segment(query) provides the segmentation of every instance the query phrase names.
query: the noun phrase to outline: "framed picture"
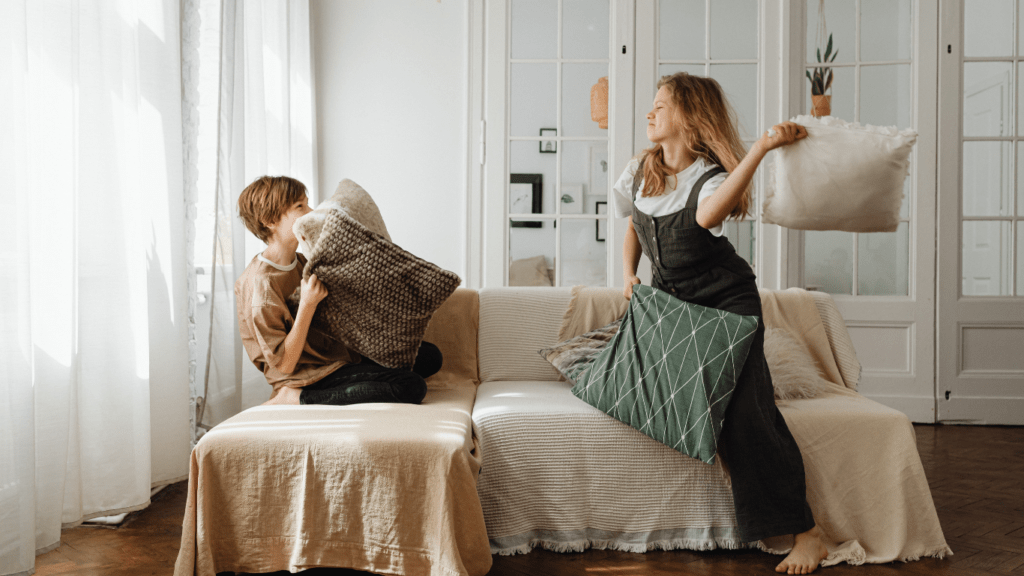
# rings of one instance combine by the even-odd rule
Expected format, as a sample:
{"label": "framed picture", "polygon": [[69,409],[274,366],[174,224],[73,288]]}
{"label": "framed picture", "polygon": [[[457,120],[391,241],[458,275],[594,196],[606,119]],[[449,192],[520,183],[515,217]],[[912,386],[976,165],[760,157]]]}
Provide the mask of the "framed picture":
{"label": "framed picture", "polygon": [[557,153],[557,141],[553,140],[546,140],[543,138],[554,138],[557,134],[557,129],[553,128],[541,128],[539,132],[542,138],[539,144],[539,153]]}
{"label": "framed picture", "polygon": [[[542,213],[543,174],[510,174],[509,214]],[[544,224],[539,221],[511,221],[509,227],[518,228],[540,228]]]}
{"label": "framed picture", "polygon": [[[603,218],[596,220],[596,240],[603,243],[606,239],[607,233],[607,218]],[[607,201],[597,201],[595,204],[595,213],[601,215],[607,214]]]}

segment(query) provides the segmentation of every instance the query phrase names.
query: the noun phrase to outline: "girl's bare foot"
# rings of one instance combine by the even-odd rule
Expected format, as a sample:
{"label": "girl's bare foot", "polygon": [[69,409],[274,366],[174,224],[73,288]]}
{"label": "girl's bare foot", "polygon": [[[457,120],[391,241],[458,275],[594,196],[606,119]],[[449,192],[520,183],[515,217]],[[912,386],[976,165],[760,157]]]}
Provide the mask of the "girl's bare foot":
{"label": "girl's bare foot", "polygon": [[791,574],[809,574],[813,572],[827,555],[827,550],[822,541],[820,530],[815,526],[811,530],[795,535],[794,545],[789,555],[775,568],[776,572]]}
{"label": "girl's bare foot", "polygon": [[300,405],[300,399],[301,389],[283,386],[266,402],[262,405]]}

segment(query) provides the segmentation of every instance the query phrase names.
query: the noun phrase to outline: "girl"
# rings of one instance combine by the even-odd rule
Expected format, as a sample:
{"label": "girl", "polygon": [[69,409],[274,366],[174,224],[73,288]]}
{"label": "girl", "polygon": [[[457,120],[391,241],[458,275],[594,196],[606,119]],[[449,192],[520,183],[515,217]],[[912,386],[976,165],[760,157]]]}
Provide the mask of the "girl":
{"label": "girl", "polygon": [[[652,260],[654,286],[687,302],[761,318],[761,305],[754,273],[721,232],[724,218],[747,215],[751,201],[751,178],[766,152],[807,136],[804,128],[789,121],[775,126],[745,152],[739,140],[732,111],[716,80],[679,73],[661,78],[653,109],[648,115],[647,137],[655,144],[631,161],[614,187],[613,201],[616,217],[630,217],[623,248],[625,298],[631,297],[641,250]],[[730,471],[736,516],[742,541],[751,542],[778,535],[795,534],[795,544],[789,555],[775,568],[778,573],[809,574],[827,554],[806,501],[804,469],[799,449],[774,403],[773,388],[763,350],[764,326],[761,321],[725,415],[718,448]]]}

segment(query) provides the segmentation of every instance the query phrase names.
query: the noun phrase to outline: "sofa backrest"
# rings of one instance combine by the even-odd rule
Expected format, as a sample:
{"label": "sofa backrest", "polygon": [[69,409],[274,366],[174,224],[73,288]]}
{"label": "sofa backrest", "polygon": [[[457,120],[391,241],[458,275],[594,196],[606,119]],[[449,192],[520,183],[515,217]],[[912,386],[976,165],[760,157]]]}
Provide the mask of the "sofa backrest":
{"label": "sofa backrest", "polygon": [[[479,293],[479,317],[478,356],[480,381],[556,381],[560,376],[549,363],[538,354],[538,350],[557,343],[560,329],[572,296],[572,288],[529,287],[483,288]],[[861,367],[842,316],[830,295],[820,292],[811,292],[839,370],[847,387],[856,390],[859,382]]]}
{"label": "sofa backrest", "polygon": [[479,384],[477,345],[479,322],[479,296],[476,290],[464,288],[458,288],[433,315],[424,335],[424,341],[430,342],[438,346],[443,356],[443,364],[440,372],[427,379],[428,389],[443,389],[465,384]]}
{"label": "sofa backrest", "polygon": [[538,350],[558,342],[558,334],[571,297],[571,288],[530,287],[483,288],[479,293],[480,316],[478,348],[480,378],[482,382],[503,380],[518,381],[557,381],[560,377],[553,367],[538,354]]}

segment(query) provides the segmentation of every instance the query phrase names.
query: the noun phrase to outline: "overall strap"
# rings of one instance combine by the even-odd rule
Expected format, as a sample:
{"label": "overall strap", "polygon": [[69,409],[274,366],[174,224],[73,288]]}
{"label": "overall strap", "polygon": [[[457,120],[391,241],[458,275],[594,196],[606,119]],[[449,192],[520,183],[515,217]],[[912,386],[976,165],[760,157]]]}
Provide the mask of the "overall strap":
{"label": "overall strap", "polygon": [[644,162],[646,155],[640,159],[639,164],[633,176],[632,190],[631,197],[635,204],[637,194],[639,190],[640,185],[643,173]]}
{"label": "overall strap", "polygon": [[696,182],[691,189],[685,208],[695,210],[697,209],[699,195],[702,188],[707,181],[713,177],[721,173],[726,172],[724,168],[717,166],[704,173]]}

